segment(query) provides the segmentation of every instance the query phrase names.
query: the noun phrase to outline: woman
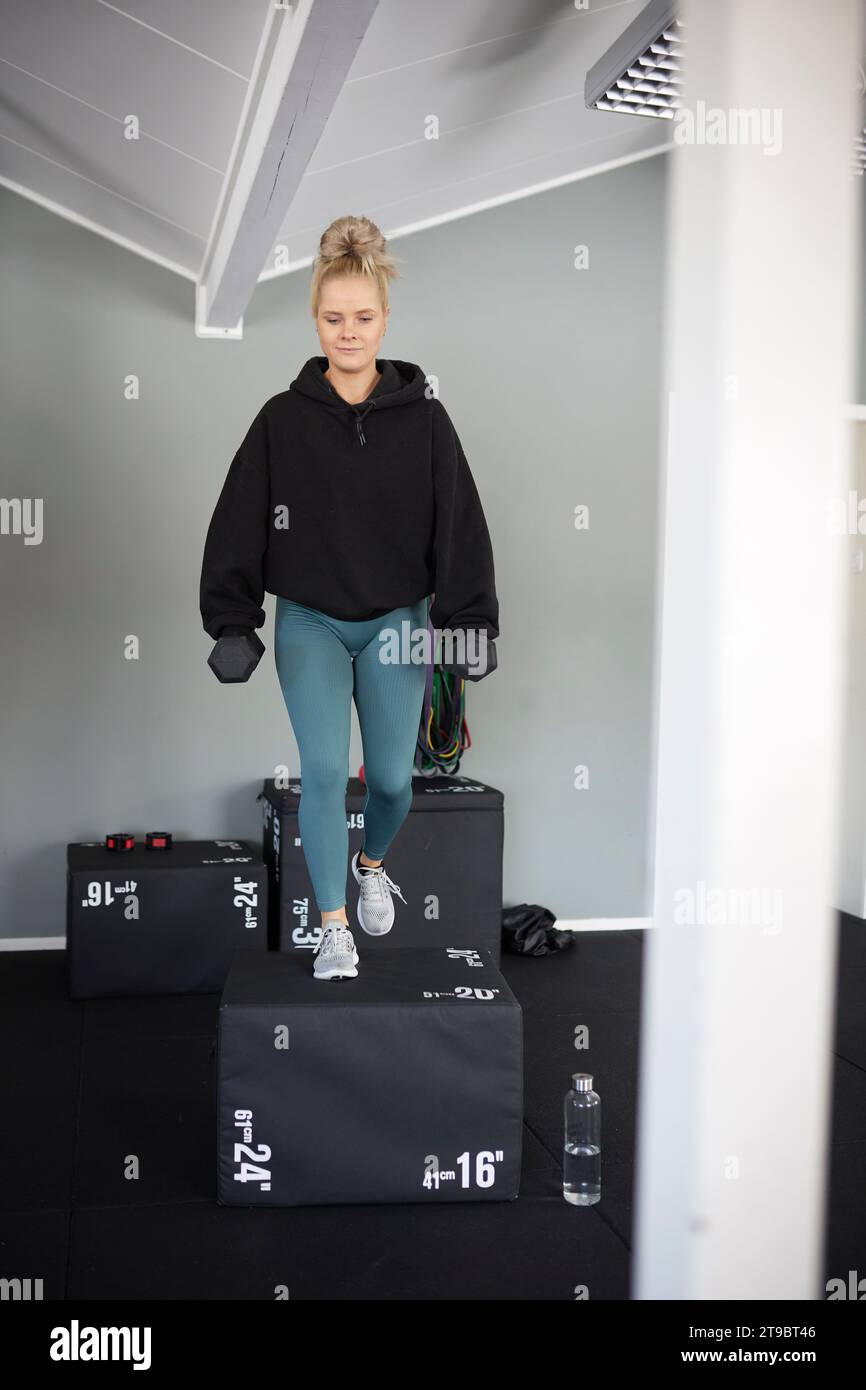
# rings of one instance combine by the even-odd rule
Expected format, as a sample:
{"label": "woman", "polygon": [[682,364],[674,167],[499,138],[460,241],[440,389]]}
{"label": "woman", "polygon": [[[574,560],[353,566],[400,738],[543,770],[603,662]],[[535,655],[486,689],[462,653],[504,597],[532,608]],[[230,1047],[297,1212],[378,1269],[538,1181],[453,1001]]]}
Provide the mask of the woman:
{"label": "woman", "polygon": [[[402,640],[394,661],[394,638],[427,631],[428,620],[465,641],[439,663],[472,680],[495,668],[498,610],[491,543],[480,500],[457,434],[419,365],[377,357],[389,318],[388,281],[398,273],[379,229],[366,218],[342,217],[323,233],[313,274],[311,306],[323,355],[310,358],[289,388],[265,402],[231,464],[207,533],[201,579],[201,611],[204,628],[214,639],[262,626],[264,591],[277,595],[274,660],[301,758],[299,829],[322,926],[313,972],[320,980],[357,976],[358,955],[346,913],[348,838],[346,807],[352,697],[358,712],[365,770],[364,848],[352,858],[351,871],[359,886],[358,923],[370,936],[387,933],[395,920],[392,893],[407,901],[385,871],[384,858],[411,806],[414,758],[426,678],[423,647]],[[470,672],[465,654],[480,650],[481,661]]]}

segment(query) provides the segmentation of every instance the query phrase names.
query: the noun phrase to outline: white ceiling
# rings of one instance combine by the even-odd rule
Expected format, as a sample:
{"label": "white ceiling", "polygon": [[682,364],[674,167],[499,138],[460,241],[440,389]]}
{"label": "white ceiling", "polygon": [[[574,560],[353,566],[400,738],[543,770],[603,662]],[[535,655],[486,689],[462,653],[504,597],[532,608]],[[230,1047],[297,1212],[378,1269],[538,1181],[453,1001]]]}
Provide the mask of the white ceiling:
{"label": "white ceiling", "polygon": [[[643,7],[646,0],[597,0],[587,12],[564,0],[381,0],[365,29],[368,7],[360,6],[358,47],[334,101],[321,115],[323,130],[286,206],[274,245],[287,245],[291,266],[310,261],[322,230],[335,217],[347,212],[370,215],[390,237],[668,147],[671,133],[662,122],[585,109],[583,95],[586,71]],[[263,30],[272,19],[269,0],[0,0],[0,183],[194,280],[199,278]],[[433,114],[439,120],[439,140],[425,139],[425,121]],[[131,115],[139,121],[140,139],[126,139],[124,121]],[[271,256],[254,269],[253,279],[275,273]]]}

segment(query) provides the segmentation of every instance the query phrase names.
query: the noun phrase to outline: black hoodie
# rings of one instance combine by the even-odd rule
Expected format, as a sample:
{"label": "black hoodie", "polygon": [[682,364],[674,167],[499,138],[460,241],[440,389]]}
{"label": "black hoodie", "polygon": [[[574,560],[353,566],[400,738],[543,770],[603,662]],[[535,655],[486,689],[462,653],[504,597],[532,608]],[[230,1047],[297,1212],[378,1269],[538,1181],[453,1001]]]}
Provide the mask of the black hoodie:
{"label": "black hoodie", "polygon": [[434,594],[429,616],[435,628],[483,630],[493,640],[499,633],[492,547],[480,499],[457,433],[442,403],[429,393],[422,368],[410,362],[376,359],[382,376],[367,398],[356,406],[345,401],[325,377],[327,357],[310,357],[289,389],[270,398],[257,414],[231,464],[207,532],[200,585],[200,606],[204,629],[215,639],[226,626],[259,627],[266,621],[262,603],[265,591],[319,610],[339,620],[370,620]]}

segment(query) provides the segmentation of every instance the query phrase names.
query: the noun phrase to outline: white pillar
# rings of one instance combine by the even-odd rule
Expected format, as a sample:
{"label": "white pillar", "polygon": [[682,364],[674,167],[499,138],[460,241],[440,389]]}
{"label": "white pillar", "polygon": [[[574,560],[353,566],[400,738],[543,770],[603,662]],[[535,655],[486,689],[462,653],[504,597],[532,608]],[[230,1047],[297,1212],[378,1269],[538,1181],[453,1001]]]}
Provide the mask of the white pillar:
{"label": "white pillar", "polygon": [[[687,29],[685,106],[698,117],[693,137],[701,140],[700,103],[723,112],[727,142],[676,145],[669,224],[664,457],[660,538],[658,722],[654,926],[647,934],[641,1044],[634,1297],[653,1299],[806,1299],[824,1296],[821,1269],[831,1075],[841,702],[843,697],[847,543],[828,526],[828,502],[847,493],[851,428],[843,417],[854,388],[860,181],[851,175],[853,143],[862,119],[856,83],[862,50],[860,0],[693,0],[683,6]],[[749,143],[734,143],[734,113],[756,110],[763,119]]]}

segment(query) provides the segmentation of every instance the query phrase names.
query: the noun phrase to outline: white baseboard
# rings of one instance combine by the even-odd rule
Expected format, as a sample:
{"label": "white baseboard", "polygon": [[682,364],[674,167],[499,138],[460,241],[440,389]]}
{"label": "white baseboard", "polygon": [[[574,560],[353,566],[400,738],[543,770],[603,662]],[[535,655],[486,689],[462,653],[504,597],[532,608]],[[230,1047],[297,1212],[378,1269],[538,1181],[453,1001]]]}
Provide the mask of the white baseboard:
{"label": "white baseboard", "polygon": [[21,937],[5,938],[0,938],[0,951],[55,950],[62,950],[66,948],[66,937],[61,935],[56,937],[35,937],[25,938]]}
{"label": "white baseboard", "polygon": [[555,926],[557,930],[570,930],[581,933],[596,931],[631,930],[640,930],[652,927],[653,923],[651,918],[639,917],[632,918],[588,919],[556,919]]}

